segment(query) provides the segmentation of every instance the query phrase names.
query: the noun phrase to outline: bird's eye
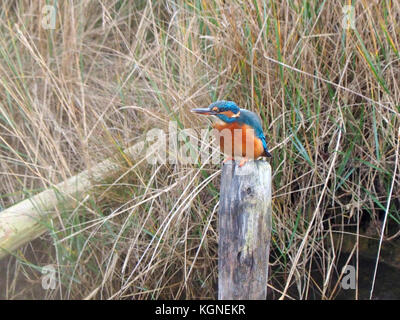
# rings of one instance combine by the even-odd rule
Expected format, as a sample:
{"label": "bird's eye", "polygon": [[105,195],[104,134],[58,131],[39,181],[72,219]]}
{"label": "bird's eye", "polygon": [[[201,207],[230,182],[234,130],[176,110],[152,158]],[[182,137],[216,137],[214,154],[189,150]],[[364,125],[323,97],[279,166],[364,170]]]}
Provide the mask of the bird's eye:
{"label": "bird's eye", "polygon": [[219,111],[218,107],[214,107],[213,106],[212,111],[217,112]]}

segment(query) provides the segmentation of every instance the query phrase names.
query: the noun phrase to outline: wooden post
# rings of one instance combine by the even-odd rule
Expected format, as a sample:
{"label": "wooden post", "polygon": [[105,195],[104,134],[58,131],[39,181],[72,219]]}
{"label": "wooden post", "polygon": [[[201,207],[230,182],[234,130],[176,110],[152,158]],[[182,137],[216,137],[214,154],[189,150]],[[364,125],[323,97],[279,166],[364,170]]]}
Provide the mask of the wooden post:
{"label": "wooden post", "polygon": [[269,253],[271,230],[271,218],[272,214],[271,203],[271,167],[267,161],[248,161],[242,168],[236,162],[228,162],[223,166],[222,173],[220,194],[219,223],[218,229],[219,233],[218,264],[219,275],[218,286],[218,299],[223,300],[262,300],[266,299]]}

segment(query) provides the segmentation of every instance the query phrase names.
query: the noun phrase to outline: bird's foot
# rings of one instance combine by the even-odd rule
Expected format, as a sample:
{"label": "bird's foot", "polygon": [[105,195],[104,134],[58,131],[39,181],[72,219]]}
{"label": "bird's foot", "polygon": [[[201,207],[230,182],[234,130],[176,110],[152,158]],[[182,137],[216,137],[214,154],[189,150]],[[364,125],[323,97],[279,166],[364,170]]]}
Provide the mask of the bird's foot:
{"label": "bird's foot", "polygon": [[232,157],[227,157],[223,162],[223,164],[228,163],[226,162],[230,161],[235,159]]}
{"label": "bird's foot", "polygon": [[245,163],[249,161],[250,160],[246,157],[245,157],[243,158],[242,158],[239,164],[239,167],[242,167]]}

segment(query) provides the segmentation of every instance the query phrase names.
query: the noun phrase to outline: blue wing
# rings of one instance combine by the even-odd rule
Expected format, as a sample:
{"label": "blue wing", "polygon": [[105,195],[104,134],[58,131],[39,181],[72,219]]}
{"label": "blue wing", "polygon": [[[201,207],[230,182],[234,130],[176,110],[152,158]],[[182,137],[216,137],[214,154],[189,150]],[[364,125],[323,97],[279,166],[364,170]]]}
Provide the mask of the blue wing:
{"label": "blue wing", "polygon": [[254,128],[255,132],[255,134],[262,142],[265,153],[265,156],[270,157],[272,156],[269,152],[267,145],[265,136],[262,129],[262,124],[260,118],[254,113],[250,111],[244,109],[240,109],[241,114],[238,120],[243,122],[249,125]]}
{"label": "blue wing", "polygon": [[269,152],[266,141],[264,134],[262,133],[260,137],[259,135],[259,137],[262,142],[264,149],[265,154],[267,157],[271,157],[271,154]]}

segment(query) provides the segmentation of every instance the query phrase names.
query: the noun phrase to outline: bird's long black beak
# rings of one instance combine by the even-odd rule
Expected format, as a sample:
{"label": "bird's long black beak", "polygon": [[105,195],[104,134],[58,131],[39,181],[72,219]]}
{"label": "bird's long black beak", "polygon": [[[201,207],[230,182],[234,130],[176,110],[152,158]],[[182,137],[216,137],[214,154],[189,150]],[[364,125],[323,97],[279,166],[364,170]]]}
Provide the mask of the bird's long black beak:
{"label": "bird's long black beak", "polygon": [[216,112],[211,110],[208,108],[194,108],[196,109],[192,109],[191,112],[203,115],[214,115],[218,114]]}

